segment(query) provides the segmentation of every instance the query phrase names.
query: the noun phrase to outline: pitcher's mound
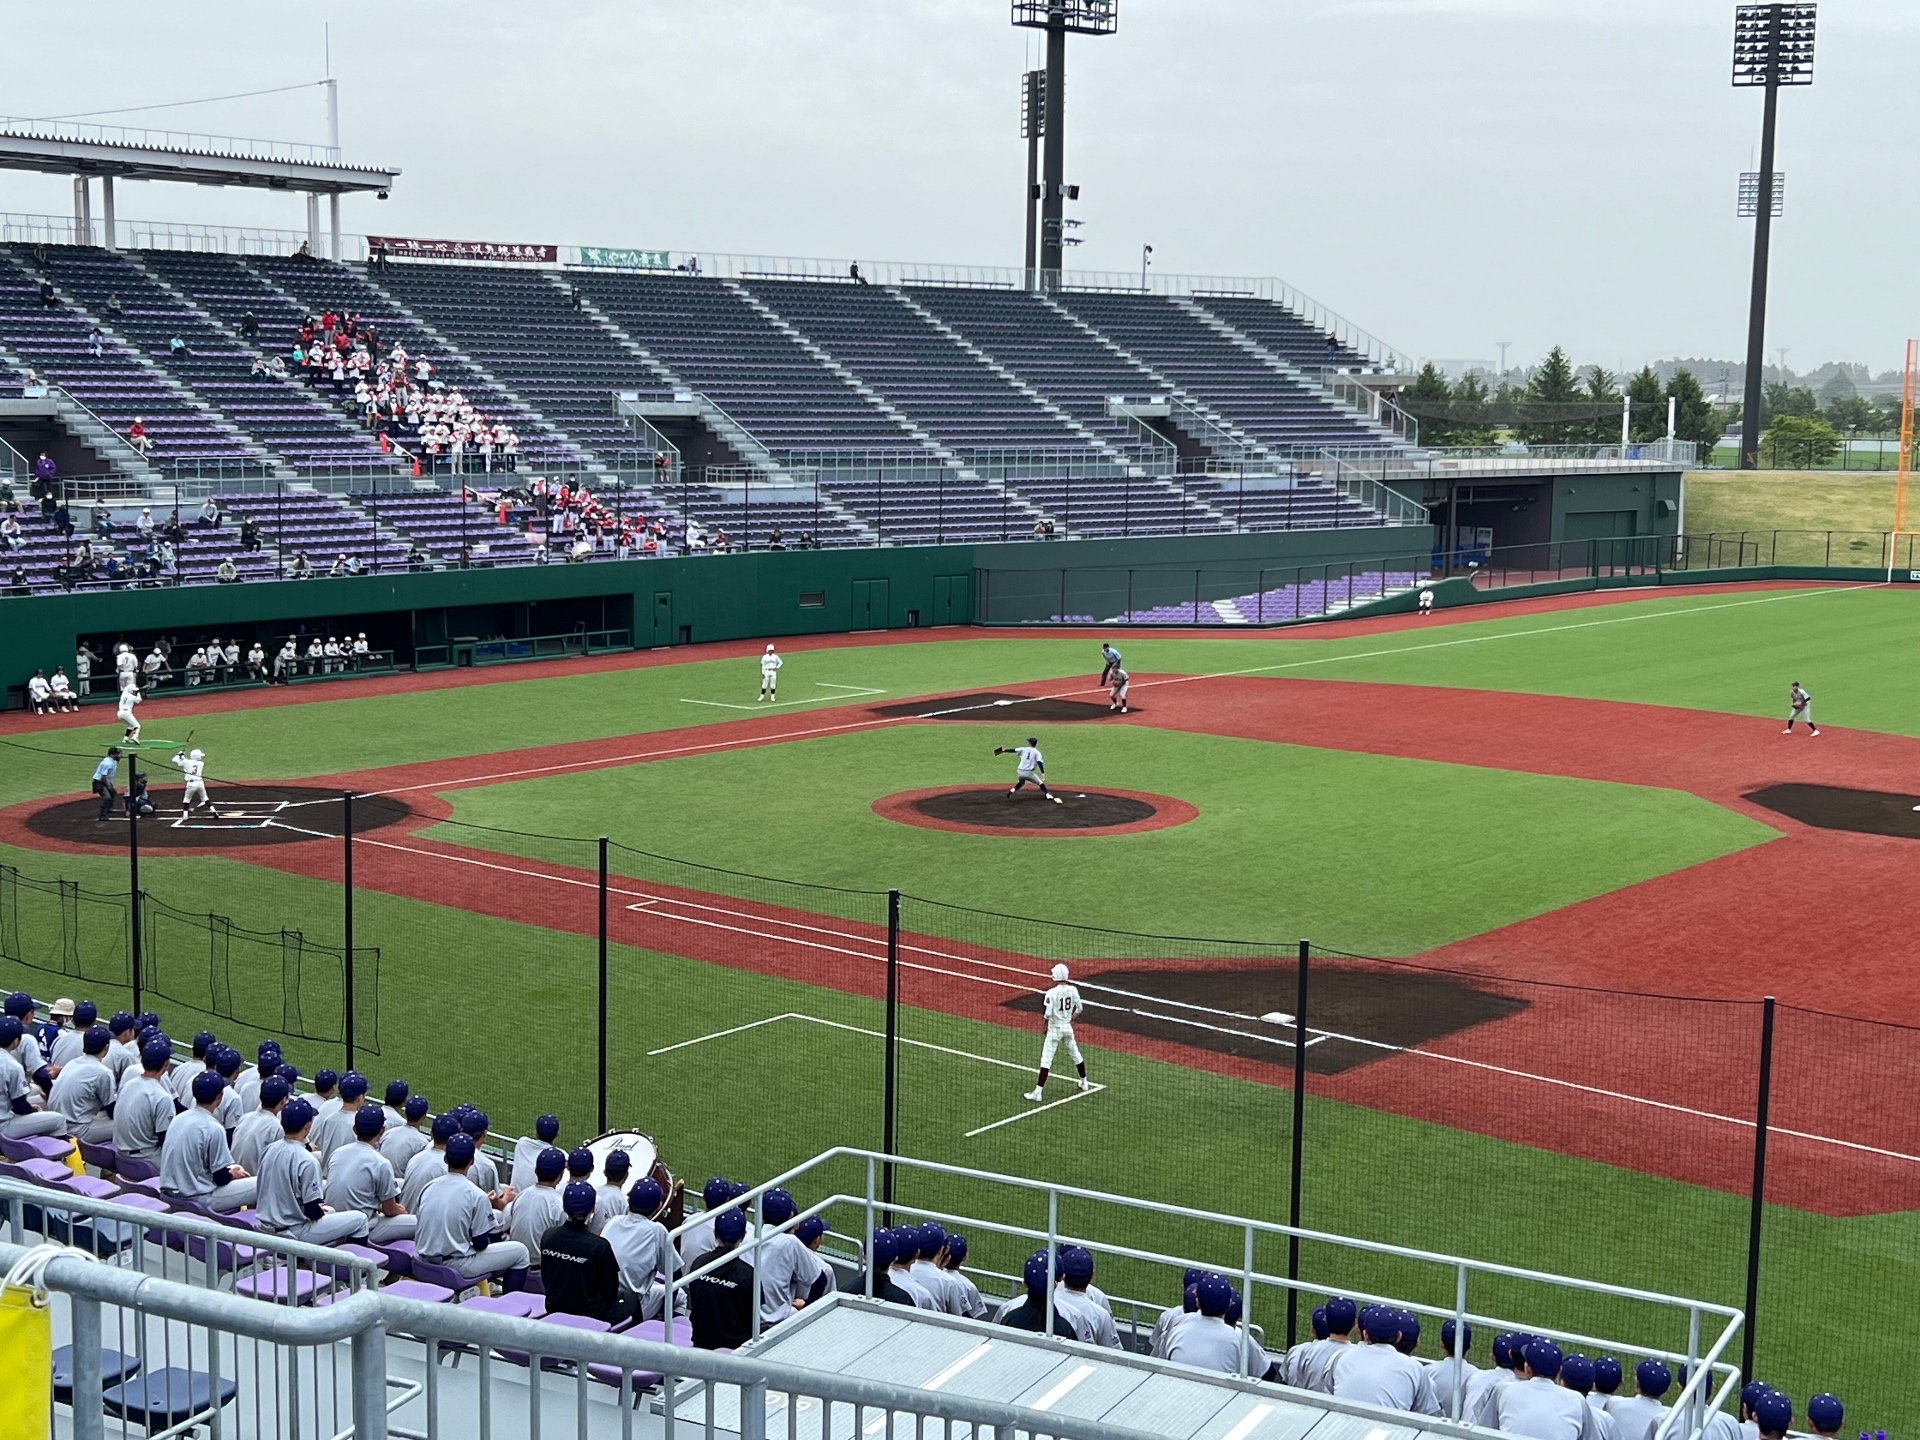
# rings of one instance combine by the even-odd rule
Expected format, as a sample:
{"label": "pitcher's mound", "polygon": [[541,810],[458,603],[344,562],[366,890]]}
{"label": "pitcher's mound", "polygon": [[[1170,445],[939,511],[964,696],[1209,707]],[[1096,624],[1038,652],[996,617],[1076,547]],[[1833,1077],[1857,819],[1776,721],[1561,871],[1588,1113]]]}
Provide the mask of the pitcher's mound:
{"label": "pitcher's mound", "polygon": [[1006,786],[982,787],[945,787],[905,792],[876,800],[871,808],[883,817],[924,827],[982,834],[1062,835],[1116,834],[1172,827],[1193,820],[1199,812],[1190,803],[1171,797],[1107,788],[1089,791],[1053,787],[1061,803],[1052,803],[1030,786],[1011,797]]}

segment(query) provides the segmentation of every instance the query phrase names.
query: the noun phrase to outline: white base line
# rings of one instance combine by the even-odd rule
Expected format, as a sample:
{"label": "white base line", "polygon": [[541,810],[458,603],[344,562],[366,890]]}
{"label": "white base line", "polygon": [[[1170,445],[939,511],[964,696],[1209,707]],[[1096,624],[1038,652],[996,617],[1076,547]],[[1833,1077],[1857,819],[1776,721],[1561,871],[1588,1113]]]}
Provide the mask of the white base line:
{"label": "white base line", "polygon": [[[797,1012],[786,1012],[648,1051],[649,1058],[785,1021],[797,1021],[885,1040],[884,1032]],[[1102,1091],[1108,1087],[1092,1082],[1086,1091],[1076,1090],[1060,1100],[1032,1106],[1026,1110],[965,1132],[965,1138],[970,1138]],[[900,1044],[1027,1073],[1031,1066],[906,1037],[898,1037]]]}
{"label": "white base line", "polygon": [[713,707],[747,711],[764,711],[776,708],[829,703],[889,693],[881,688],[832,685],[816,681],[817,687],[846,692],[841,694],[814,698],[740,704],[682,697],[680,702]]}

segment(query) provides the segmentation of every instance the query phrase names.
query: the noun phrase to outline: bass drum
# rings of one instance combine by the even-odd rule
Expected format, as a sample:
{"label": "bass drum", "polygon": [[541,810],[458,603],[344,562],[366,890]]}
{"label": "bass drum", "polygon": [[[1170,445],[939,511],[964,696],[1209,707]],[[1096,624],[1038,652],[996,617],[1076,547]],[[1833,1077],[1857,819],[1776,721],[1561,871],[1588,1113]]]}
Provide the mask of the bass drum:
{"label": "bass drum", "polygon": [[641,1175],[651,1176],[660,1186],[665,1199],[662,1208],[654,1217],[671,1230],[678,1227],[684,1220],[684,1201],[683,1188],[659,1157],[656,1144],[651,1137],[637,1130],[608,1131],[587,1144],[587,1148],[594,1157],[595,1169],[589,1178],[596,1187],[608,1183],[605,1171],[607,1158],[618,1151],[629,1157],[628,1186]]}

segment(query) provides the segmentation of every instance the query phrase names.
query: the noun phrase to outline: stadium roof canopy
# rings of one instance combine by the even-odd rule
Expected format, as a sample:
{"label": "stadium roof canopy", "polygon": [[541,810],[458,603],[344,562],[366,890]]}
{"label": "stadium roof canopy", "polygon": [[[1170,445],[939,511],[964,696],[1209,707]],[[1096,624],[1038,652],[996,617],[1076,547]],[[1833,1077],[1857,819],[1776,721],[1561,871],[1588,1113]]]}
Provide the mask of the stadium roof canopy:
{"label": "stadium roof canopy", "polygon": [[308,197],[308,232],[314,251],[319,252],[318,196],[329,196],[335,251],[338,247],[340,195],[368,191],[384,198],[401,172],[396,168],[346,165],[335,147],[178,132],[69,125],[0,116],[0,168],[70,175],[74,178],[76,234],[91,235],[91,179],[100,178],[107,245],[113,247],[114,179],[124,179],[301,192]]}

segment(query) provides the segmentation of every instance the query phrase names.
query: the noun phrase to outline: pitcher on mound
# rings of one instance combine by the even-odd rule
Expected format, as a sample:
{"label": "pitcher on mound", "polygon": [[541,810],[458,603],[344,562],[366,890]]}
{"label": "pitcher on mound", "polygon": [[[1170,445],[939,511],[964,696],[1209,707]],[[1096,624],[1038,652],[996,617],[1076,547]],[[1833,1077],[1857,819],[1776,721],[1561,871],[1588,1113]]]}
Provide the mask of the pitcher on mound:
{"label": "pitcher on mound", "polygon": [[1069,982],[1069,968],[1063,963],[1052,966],[1051,977],[1055,983],[1043,995],[1043,1011],[1047,1022],[1036,1086],[1024,1097],[1033,1102],[1041,1101],[1057,1048],[1063,1044],[1076,1067],[1079,1089],[1084,1092],[1089,1088],[1086,1067],[1074,1035],[1073,1020],[1085,1007],[1079,990]]}
{"label": "pitcher on mound", "polygon": [[1065,804],[1050,792],[1045,779],[1045,762],[1036,737],[1028,737],[1025,745],[1014,747],[995,747],[994,756],[1012,753],[1017,756],[1017,771],[1015,783],[1007,794],[1011,800],[1029,783],[1036,784],[1042,797],[1057,804]]}

